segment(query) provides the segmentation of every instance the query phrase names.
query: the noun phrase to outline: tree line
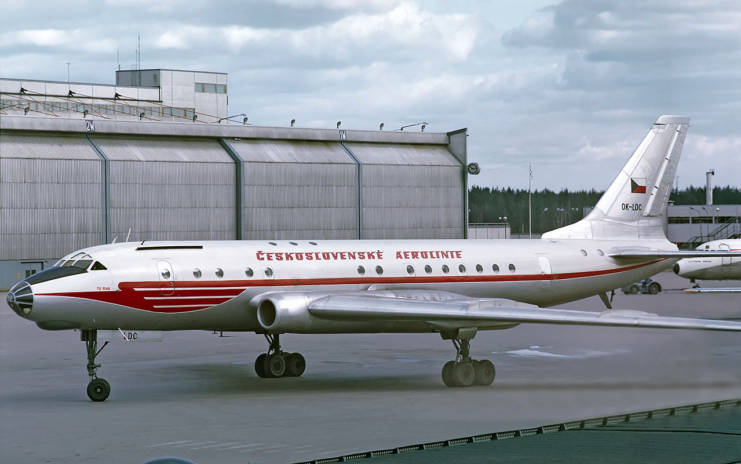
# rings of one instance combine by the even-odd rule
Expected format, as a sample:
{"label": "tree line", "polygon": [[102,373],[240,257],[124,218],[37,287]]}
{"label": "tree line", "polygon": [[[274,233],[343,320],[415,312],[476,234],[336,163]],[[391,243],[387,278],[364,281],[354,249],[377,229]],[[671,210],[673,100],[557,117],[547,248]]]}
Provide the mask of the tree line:
{"label": "tree line", "polygon": [[[493,188],[474,186],[469,190],[469,223],[509,223],[512,233],[528,233],[528,191],[523,189],[501,188]],[[532,191],[532,233],[543,233],[577,221],[583,218],[584,207],[593,207],[605,191],[588,190],[572,191],[565,189],[558,192],[546,189]],[[679,205],[705,205],[705,188],[690,186],[680,190],[673,190],[669,199]],[[713,204],[741,204],[741,189],[727,186],[713,188]]]}

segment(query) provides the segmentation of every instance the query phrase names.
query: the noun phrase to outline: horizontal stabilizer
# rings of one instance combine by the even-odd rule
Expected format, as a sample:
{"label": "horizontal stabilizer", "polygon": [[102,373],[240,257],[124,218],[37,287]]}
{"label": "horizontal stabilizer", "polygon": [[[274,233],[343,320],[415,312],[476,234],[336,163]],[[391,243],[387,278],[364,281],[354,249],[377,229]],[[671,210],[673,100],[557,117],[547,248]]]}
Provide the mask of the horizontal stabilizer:
{"label": "horizontal stabilizer", "polygon": [[343,321],[422,321],[433,325],[454,323],[461,327],[509,327],[523,323],[626,327],[673,329],[685,329],[741,332],[741,322],[671,317],[662,317],[637,311],[617,310],[602,312],[590,312],[541,308],[508,300],[425,301],[380,297],[348,295],[332,295],[314,300],[309,306],[309,311],[313,316],[324,319]]}

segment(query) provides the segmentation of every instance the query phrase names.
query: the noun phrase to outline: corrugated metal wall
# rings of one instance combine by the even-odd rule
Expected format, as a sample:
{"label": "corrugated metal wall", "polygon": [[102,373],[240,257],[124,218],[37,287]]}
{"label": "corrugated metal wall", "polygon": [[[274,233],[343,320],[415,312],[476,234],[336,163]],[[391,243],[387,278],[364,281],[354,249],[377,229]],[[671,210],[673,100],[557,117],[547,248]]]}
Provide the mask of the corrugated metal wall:
{"label": "corrugated metal wall", "polygon": [[94,138],[95,142],[110,160],[110,217],[111,239],[117,236],[119,241],[124,240],[131,227],[131,240],[223,240],[236,238],[235,226],[236,222],[235,163],[215,140],[165,140],[125,138]]}
{"label": "corrugated metal wall", "polygon": [[363,239],[451,239],[463,237],[463,195],[465,188],[461,163],[443,146],[359,143],[346,143],[349,149],[362,164],[363,200]]}
{"label": "corrugated metal wall", "polygon": [[244,140],[229,142],[245,162],[244,172],[245,194],[245,239],[354,239],[357,235],[357,176],[356,165],[339,143],[268,140]]}
{"label": "corrugated metal wall", "polygon": [[20,135],[1,133],[0,138],[0,260],[26,260],[58,258],[74,250],[100,244],[102,240],[102,207],[101,160],[83,137]]}

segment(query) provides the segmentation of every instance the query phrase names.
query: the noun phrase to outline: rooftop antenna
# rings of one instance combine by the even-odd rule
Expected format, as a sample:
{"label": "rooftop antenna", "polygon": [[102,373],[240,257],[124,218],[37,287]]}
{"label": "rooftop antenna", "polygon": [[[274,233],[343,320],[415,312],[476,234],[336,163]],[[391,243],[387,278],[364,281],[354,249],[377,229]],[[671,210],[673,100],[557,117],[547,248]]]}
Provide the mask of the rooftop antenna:
{"label": "rooftop antenna", "polygon": [[132,230],[130,227],[126,237],[126,242],[128,242],[130,237],[131,231]]}
{"label": "rooftop antenna", "polygon": [[65,63],[67,66],[67,81],[69,84],[70,80],[70,65],[73,63],[69,62],[65,62]]}

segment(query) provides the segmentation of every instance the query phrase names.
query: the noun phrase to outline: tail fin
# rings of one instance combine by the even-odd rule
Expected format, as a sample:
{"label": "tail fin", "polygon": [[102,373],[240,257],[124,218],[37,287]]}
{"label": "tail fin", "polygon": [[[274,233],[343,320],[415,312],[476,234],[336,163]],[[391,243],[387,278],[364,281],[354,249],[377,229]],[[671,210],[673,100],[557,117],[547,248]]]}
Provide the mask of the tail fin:
{"label": "tail fin", "polygon": [[647,238],[665,238],[662,221],[667,205],[688,127],[689,118],[678,116],[661,116],[654,125],[594,208],[587,217],[576,223],[544,234],[542,238],[591,238],[595,239],[612,238],[634,239]]}

